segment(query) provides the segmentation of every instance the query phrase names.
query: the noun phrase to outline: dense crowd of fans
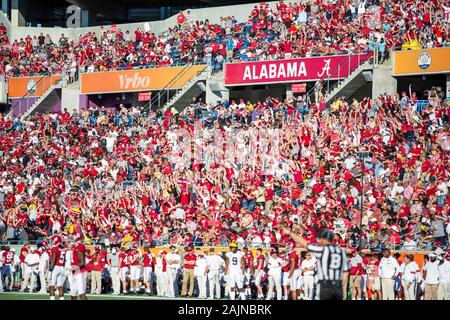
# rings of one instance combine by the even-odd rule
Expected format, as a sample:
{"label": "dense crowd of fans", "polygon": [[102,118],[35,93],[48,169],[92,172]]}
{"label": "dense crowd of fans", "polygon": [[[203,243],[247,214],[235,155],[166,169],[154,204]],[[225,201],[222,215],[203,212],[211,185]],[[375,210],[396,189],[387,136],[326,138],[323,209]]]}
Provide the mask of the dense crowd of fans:
{"label": "dense crowd of fans", "polygon": [[0,116],[0,234],[4,240],[41,242],[54,233],[83,233],[86,243],[126,244],[136,242],[152,245],[170,244],[226,245],[231,241],[254,246],[287,245],[289,240],[279,227],[288,224],[312,241],[319,230],[326,227],[336,231],[340,245],[383,250],[387,247],[409,249],[430,249],[448,244],[449,220],[449,107],[437,98],[421,110],[417,110],[415,93],[398,95],[384,95],[375,100],[349,101],[338,99],[326,110],[323,98],[315,105],[302,97],[283,101],[270,97],[254,103],[241,100],[207,105],[198,100],[180,114],[171,109],[162,114],[148,114],[139,108],[103,109],[86,109],[70,114],[66,112],[7,119]]}
{"label": "dense crowd of fans", "polygon": [[255,60],[313,56],[377,50],[383,61],[390,48],[418,49],[446,46],[449,42],[448,24],[450,15],[450,0],[421,1],[377,0],[317,0],[298,3],[287,3],[280,1],[274,9],[267,4],[255,5],[247,21],[238,21],[233,17],[224,17],[217,25],[207,21],[194,21],[189,10],[178,15],[178,24],[159,35],[138,28],[134,33],[102,28],[99,34],[91,32],[80,35],[79,39],[73,40],[62,34],[58,40],[42,35],[9,41],[4,26],[0,26],[0,72],[7,76],[19,76],[65,72],[74,77],[79,70],[90,72],[115,69],[157,66],[182,65],[191,62],[209,63],[219,70],[226,60]]}

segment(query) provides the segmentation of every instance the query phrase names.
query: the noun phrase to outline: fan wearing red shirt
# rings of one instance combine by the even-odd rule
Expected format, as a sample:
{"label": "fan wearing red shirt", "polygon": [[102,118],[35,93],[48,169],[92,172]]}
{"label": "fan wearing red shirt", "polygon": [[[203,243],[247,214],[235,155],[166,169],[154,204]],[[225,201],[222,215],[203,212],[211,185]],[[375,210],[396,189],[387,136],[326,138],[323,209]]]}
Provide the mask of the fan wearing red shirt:
{"label": "fan wearing red shirt", "polygon": [[188,280],[189,282],[189,297],[192,297],[194,285],[194,268],[197,257],[195,253],[193,251],[193,247],[191,244],[190,246],[185,248],[186,252],[185,256],[184,257],[184,272],[182,285],[181,296],[186,296],[187,284]]}
{"label": "fan wearing red shirt", "polygon": [[152,292],[151,280],[151,276],[153,269],[153,267],[155,263],[155,259],[150,250],[148,246],[144,248],[144,253],[142,254],[143,272],[143,280],[146,286],[146,294],[151,296]]}
{"label": "fan wearing red shirt", "polygon": [[139,249],[137,243],[133,243],[132,248],[128,253],[128,257],[130,265],[130,294],[131,292],[135,294],[137,293],[139,288],[140,270],[140,254]]}
{"label": "fan wearing red shirt", "polygon": [[82,234],[78,232],[73,236],[74,246],[72,252],[72,277],[70,281],[71,300],[77,300],[77,296],[82,300],[87,300],[86,293],[87,272],[86,265],[86,249],[85,245],[81,242]]}
{"label": "fan wearing red shirt", "polygon": [[129,268],[128,255],[126,252],[126,248],[124,247],[119,255],[119,270],[120,280],[122,283],[122,290],[123,294],[127,294],[127,277],[129,273]]}
{"label": "fan wearing red shirt", "polygon": [[245,265],[244,282],[245,288],[244,292],[248,300],[251,300],[251,286],[250,286],[252,274],[253,274],[253,262],[254,258],[252,252],[248,250],[248,246],[243,248]]}
{"label": "fan wearing red shirt", "polygon": [[60,300],[64,300],[64,293],[63,286],[66,278],[64,266],[65,264],[65,256],[66,254],[62,244],[62,238],[58,235],[54,235],[52,238],[52,246],[50,252],[50,266],[51,278],[49,288],[50,300],[55,300],[55,285],[58,289],[58,291]]}

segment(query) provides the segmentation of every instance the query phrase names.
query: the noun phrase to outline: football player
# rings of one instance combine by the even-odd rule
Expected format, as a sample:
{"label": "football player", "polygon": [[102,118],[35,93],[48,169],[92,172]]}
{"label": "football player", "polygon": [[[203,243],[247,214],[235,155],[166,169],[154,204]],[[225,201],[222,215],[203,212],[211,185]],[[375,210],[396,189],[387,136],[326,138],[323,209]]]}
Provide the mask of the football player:
{"label": "football player", "polygon": [[243,249],[245,262],[245,269],[244,278],[245,292],[246,298],[250,300],[252,298],[251,285],[251,281],[253,270],[253,258],[254,260],[253,253],[249,251],[248,247],[244,247]]}
{"label": "football player", "polygon": [[236,242],[232,242],[230,245],[230,251],[226,253],[225,258],[225,277],[226,281],[229,285],[230,289],[230,296],[231,300],[235,300],[236,294],[236,286],[240,294],[241,300],[245,300],[245,295],[243,290],[243,286],[245,267],[245,259],[243,251],[238,251],[238,246]]}
{"label": "football player", "polygon": [[119,255],[119,269],[120,279],[122,283],[122,292],[123,294],[127,294],[127,279],[129,272],[129,267],[128,256],[126,252],[128,250],[124,247],[123,246],[122,251]]}
{"label": "football player", "polygon": [[128,257],[130,266],[130,293],[132,293],[137,294],[139,290],[140,270],[140,254],[137,243],[133,243],[132,248],[128,253]]}
{"label": "football player", "polygon": [[72,254],[72,280],[70,285],[71,293],[71,299],[76,301],[78,296],[82,300],[87,300],[86,293],[87,272],[86,265],[86,249],[85,245],[81,241],[82,237],[82,233],[76,233],[73,237],[74,242],[74,246]]}
{"label": "football player", "polygon": [[263,291],[261,285],[261,280],[265,274],[266,260],[265,256],[262,252],[262,248],[258,248],[255,260],[255,265],[254,269],[255,271],[254,275],[255,279],[255,285],[257,289],[257,294],[258,300],[263,300],[264,296]]}
{"label": "football player", "polygon": [[52,240],[52,244],[50,258],[50,267],[51,277],[49,289],[50,293],[50,300],[55,300],[55,285],[58,289],[59,297],[60,300],[64,300],[64,291],[63,287],[65,280],[65,267],[64,269],[65,261],[65,252],[63,249],[61,236],[57,235],[54,235],[51,240]]}
{"label": "football player", "polygon": [[155,259],[149,248],[150,247],[144,247],[144,252],[142,256],[143,270],[143,280],[145,284],[146,288],[146,294],[151,296],[152,292],[152,279],[153,267],[155,263]]}

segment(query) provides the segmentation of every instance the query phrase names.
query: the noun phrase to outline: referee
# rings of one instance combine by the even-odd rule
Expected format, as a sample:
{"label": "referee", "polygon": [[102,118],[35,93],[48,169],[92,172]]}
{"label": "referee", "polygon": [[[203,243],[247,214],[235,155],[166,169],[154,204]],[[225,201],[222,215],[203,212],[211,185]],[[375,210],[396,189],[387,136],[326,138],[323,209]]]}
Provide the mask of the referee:
{"label": "referee", "polygon": [[302,247],[308,248],[312,255],[316,257],[318,262],[318,283],[316,289],[316,300],[342,300],[345,295],[344,290],[347,284],[349,267],[346,252],[339,247],[333,244],[334,237],[334,233],[326,228],[319,231],[317,236],[319,245],[310,244],[309,242],[299,235],[292,233],[289,229],[283,228],[283,231]]}

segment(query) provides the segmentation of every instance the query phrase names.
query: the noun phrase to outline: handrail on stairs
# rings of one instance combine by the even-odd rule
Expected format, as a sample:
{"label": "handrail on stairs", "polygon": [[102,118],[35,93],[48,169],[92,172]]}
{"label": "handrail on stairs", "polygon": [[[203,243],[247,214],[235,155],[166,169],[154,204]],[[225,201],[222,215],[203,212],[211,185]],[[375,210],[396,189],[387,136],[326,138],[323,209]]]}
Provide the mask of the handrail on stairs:
{"label": "handrail on stairs", "polygon": [[30,108],[27,109],[23,114],[27,116],[28,115],[36,109],[32,107],[38,106],[36,105],[38,102],[42,102],[41,100],[46,98],[47,97],[47,93],[49,93],[54,89],[53,87],[63,81],[63,78],[62,78],[50,82],[50,84],[47,88],[46,90],[41,96],[37,97],[37,99]]}
{"label": "handrail on stairs", "polygon": [[[176,93],[175,94],[172,98],[176,97],[176,96],[179,92],[183,91],[185,87],[189,84],[201,74],[207,70],[207,68],[202,70],[197,71],[195,75],[181,88],[175,89]],[[170,100],[169,100],[165,103],[169,103]]]}
{"label": "handrail on stairs", "polygon": [[[186,73],[191,67],[196,65],[194,61],[192,61],[185,65],[184,68],[170,81],[169,81],[163,89],[159,90],[157,94],[153,97],[151,99],[144,107],[144,111],[149,113],[147,114],[150,118],[150,114],[152,105],[158,102],[158,108],[162,107],[161,106],[160,104],[161,98],[164,94],[167,94],[168,100],[167,98],[167,102],[169,101],[170,89],[171,86],[180,80],[180,78],[184,76]],[[201,73],[205,71],[200,69],[185,85],[190,81],[196,77]],[[175,89],[176,93],[183,89],[181,88],[177,89]]]}
{"label": "handrail on stairs", "polygon": [[166,92],[169,88],[185,74],[190,67],[194,65],[192,61],[189,62],[189,63],[185,65],[181,71],[170,81],[169,81],[163,89],[159,90],[157,94],[153,97],[150,100],[144,107],[144,112],[148,112],[148,116],[150,116],[152,104],[153,105],[157,100],[159,104],[162,94]]}
{"label": "handrail on stairs", "polygon": [[[11,108],[11,113],[18,105],[21,106],[21,105],[26,98],[33,97],[37,98],[36,101],[38,101],[41,96],[32,96],[32,94],[34,94],[43,86],[48,85],[45,90],[42,94],[43,95],[53,86],[61,82],[62,78],[60,79],[54,79],[51,77],[43,76],[42,75],[36,83],[29,89],[27,91]],[[20,111],[22,111],[20,107],[19,106],[19,114],[25,113],[29,110],[28,109],[23,112]]]}
{"label": "handrail on stairs", "polygon": [[[341,83],[341,71],[346,63],[348,70],[346,79],[358,68],[363,64],[370,58],[369,51],[365,51],[356,53],[356,55],[358,62],[355,68],[351,71],[351,63],[353,56],[354,52],[347,55],[347,59],[341,61],[332,69],[326,74],[319,78],[311,89],[307,91],[306,95],[308,100],[310,101],[310,97],[314,94],[315,90],[320,86],[326,81],[327,93],[328,95],[332,89]],[[330,81],[334,80],[338,81],[330,88]],[[367,54],[367,59],[361,59],[361,54]]]}

